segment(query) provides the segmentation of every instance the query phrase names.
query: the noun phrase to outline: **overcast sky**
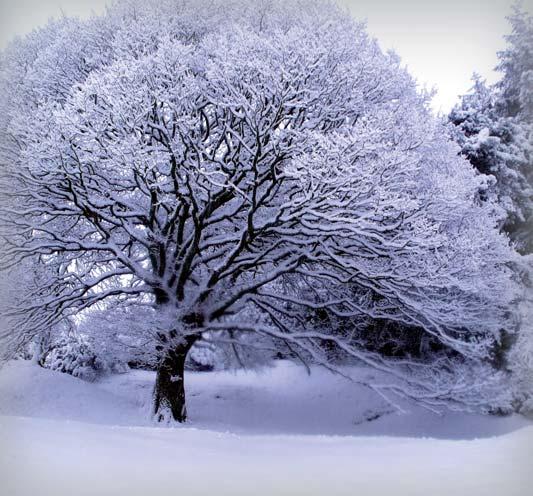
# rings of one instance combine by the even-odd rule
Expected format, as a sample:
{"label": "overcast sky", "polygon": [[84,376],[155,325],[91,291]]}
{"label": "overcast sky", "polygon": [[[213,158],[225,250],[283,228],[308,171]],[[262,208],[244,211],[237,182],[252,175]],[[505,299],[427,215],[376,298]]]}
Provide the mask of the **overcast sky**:
{"label": "overcast sky", "polygon": [[[383,49],[393,48],[399,55],[420,83],[439,89],[433,105],[436,110],[448,111],[457,100],[457,96],[469,90],[471,74],[476,71],[493,83],[498,77],[493,69],[497,62],[496,52],[505,46],[503,37],[509,30],[505,17],[510,13],[513,0],[340,0],[358,19],[367,19],[369,32],[378,39]],[[87,16],[94,12],[101,12],[108,0],[0,0],[0,48],[4,47],[13,37],[31,31],[34,27],[44,24],[51,17],[65,15]],[[532,0],[525,0],[529,12]]]}

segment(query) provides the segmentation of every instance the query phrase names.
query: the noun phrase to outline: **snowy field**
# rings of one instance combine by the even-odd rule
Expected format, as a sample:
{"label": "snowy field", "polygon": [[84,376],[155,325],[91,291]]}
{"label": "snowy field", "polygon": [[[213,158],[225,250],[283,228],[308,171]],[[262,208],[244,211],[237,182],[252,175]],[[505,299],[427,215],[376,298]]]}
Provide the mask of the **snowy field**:
{"label": "snowy field", "polygon": [[373,394],[323,370],[314,370],[310,378],[303,368],[284,362],[259,372],[188,373],[189,423],[173,428],[155,426],[148,420],[154,373],[137,371],[110,377],[92,384],[21,361],[8,363],[0,372],[0,467],[3,495],[242,495],[382,495],[527,495],[533,486],[530,462],[533,451],[533,424],[522,417],[492,417],[450,412],[440,416],[413,405],[402,404],[410,412],[398,415]]}

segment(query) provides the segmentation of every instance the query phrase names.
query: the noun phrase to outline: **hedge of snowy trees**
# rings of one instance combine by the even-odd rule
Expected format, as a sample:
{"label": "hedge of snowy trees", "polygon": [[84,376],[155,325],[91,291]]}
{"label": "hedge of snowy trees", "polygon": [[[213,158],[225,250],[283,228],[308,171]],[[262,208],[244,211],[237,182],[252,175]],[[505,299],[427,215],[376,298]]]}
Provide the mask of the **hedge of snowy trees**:
{"label": "hedge of snowy trees", "polygon": [[2,267],[11,290],[1,337],[7,357],[70,321],[82,330],[95,354],[121,362],[141,362],[157,368],[153,413],[157,419],[186,420],[184,369],[191,352],[201,364],[202,349],[244,364],[279,353],[305,363],[317,363],[338,371],[341,363],[360,363],[389,373],[391,382],[366,384],[391,402],[396,395],[413,397],[430,407],[444,403],[462,407],[511,410],[520,394],[507,387],[509,377],[500,357],[501,342],[518,331],[524,261],[501,232],[501,197],[479,194],[492,188],[491,177],[477,173],[450,138],[447,126],[431,114],[428,95],[421,93],[394,53],[383,54],[363,26],[329,3],[265,1],[119,1],[102,16],[83,21],[66,18],[53,22],[11,45],[2,55],[1,190]]}
{"label": "hedge of snowy trees", "polygon": [[495,85],[489,86],[475,74],[473,88],[452,111],[449,117],[453,127],[452,134],[461,147],[461,152],[489,182],[486,189],[479,191],[482,199],[496,202],[502,208],[501,229],[507,233],[516,249],[525,256],[519,272],[523,282],[525,294],[518,310],[521,320],[521,331],[502,348],[507,368],[512,371],[514,381],[518,381],[525,408],[533,411],[533,265],[531,257],[533,249],[533,19],[517,4],[509,18],[511,32],[506,38],[508,48],[498,53],[499,63],[496,69],[503,75]]}

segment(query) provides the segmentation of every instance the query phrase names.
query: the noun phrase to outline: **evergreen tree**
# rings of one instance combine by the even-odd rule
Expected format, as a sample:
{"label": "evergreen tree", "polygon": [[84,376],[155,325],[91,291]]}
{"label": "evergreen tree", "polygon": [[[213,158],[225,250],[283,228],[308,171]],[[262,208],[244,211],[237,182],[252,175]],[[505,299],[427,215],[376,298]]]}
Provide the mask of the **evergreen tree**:
{"label": "evergreen tree", "polygon": [[496,198],[503,209],[502,226],[522,253],[533,253],[533,97],[531,91],[533,84],[533,19],[516,4],[509,19],[513,31],[506,38],[509,46],[498,54],[499,63],[496,69],[502,73],[501,81],[489,87],[475,74],[473,88],[451,112],[450,119],[455,126],[454,133],[463,153],[480,173],[492,176],[480,193],[483,199],[492,196]]}

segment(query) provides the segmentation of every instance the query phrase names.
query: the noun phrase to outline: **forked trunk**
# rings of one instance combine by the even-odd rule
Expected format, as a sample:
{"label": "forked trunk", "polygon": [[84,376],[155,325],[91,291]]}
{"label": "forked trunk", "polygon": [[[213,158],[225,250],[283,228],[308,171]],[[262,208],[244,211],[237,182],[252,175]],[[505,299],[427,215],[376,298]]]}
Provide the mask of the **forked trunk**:
{"label": "forked trunk", "polygon": [[196,337],[188,337],[184,343],[177,346],[173,349],[169,351],[162,361],[157,372],[156,381],[154,391],[154,416],[158,421],[162,421],[172,419],[179,422],[184,422],[187,417],[184,381],[184,370],[187,354],[196,340]]}

